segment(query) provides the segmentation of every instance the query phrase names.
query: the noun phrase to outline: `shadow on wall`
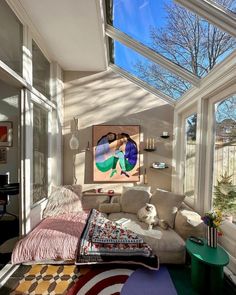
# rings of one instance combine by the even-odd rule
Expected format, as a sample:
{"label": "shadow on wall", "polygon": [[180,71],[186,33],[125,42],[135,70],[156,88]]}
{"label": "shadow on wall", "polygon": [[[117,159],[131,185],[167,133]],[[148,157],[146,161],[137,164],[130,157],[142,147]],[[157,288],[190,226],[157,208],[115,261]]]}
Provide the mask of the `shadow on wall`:
{"label": "shadow on wall", "polygon": [[[65,103],[64,108],[65,119],[64,126],[66,127],[64,131],[64,183],[73,183],[73,160],[75,157],[75,175],[78,180],[78,183],[83,185],[84,189],[89,189],[100,185],[93,183],[93,164],[92,141],[92,126],[101,124],[108,125],[140,125],[141,138],[140,147],[140,156],[141,174],[144,174],[144,168],[146,168],[148,175],[148,184],[154,188],[158,186],[165,189],[170,189],[171,181],[171,168],[160,171],[153,171],[150,169],[151,163],[156,161],[165,162],[171,167],[172,155],[172,137],[164,141],[160,136],[163,131],[168,131],[171,135],[173,132],[173,107],[132,83],[109,70],[101,73],[87,73],[65,72]],[[80,144],[78,152],[69,149],[69,140],[71,137],[69,126],[74,116],[79,119],[78,134]],[[143,151],[145,141],[147,137],[155,138],[157,145],[157,150],[152,153]],[[86,151],[88,140],[90,144],[90,151]],[[107,184],[107,188],[111,187],[114,188],[114,184]],[[123,185],[115,183],[116,188]]]}

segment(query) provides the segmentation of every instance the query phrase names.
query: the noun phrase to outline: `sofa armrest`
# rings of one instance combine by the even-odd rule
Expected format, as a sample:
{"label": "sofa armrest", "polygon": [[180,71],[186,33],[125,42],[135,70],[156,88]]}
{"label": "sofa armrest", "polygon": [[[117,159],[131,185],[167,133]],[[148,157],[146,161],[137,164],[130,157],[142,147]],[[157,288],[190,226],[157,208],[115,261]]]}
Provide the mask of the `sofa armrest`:
{"label": "sofa armrest", "polygon": [[196,212],[195,212],[190,209],[179,209],[176,215],[175,222],[175,231],[185,240],[190,236],[204,237],[204,224],[202,220],[201,221],[201,216]]}

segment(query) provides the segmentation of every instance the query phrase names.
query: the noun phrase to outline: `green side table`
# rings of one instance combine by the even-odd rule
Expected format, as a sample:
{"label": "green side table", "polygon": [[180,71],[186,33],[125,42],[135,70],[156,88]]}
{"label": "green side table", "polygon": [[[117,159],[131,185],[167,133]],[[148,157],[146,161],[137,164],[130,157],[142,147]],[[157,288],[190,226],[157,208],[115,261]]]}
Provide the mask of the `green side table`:
{"label": "green side table", "polygon": [[229,257],[222,247],[218,246],[215,248],[208,247],[204,239],[204,245],[200,245],[195,243],[188,239],[186,242],[186,248],[191,257],[191,278],[192,284],[194,289],[201,294],[221,294],[224,273],[223,272],[223,267],[229,263]]}

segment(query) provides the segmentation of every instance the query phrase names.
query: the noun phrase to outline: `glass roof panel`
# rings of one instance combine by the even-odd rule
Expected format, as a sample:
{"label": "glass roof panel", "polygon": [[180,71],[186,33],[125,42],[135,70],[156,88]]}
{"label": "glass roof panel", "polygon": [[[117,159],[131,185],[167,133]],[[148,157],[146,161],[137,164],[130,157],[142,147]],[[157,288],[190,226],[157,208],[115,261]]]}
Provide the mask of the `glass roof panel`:
{"label": "glass roof panel", "polygon": [[[217,63],[221,61],[236,48],[236,40],[228,34],[215,27],[215,26],[171,0],[113,0],[112,18],[109,22],[117,29],[128,35],[137,41],[145,45],[186,69],[199,76],[205,76]],[[235,0],[215,0],[218,2],[235,2]]]}
{"label": "glass roof panel", "polygon": [[230,11],[231,12],[236,13],[236,0],[211,0],[211,1],[216,3],[222,6],[226,9]]}
{"label": "glass roof panel", "polygon": [[114,46],[114,50],[112,59],[115,65],[116,65],[130,74],[140,79],[148,84],[153,87],[167,95],[171,98],[175,100],[179,99],[192,85],[186,81],[185,81],[176,75],[168,71],[159,65],[149,60],[133,50],[119,42],[110,39],[111,43],[113,41]]}

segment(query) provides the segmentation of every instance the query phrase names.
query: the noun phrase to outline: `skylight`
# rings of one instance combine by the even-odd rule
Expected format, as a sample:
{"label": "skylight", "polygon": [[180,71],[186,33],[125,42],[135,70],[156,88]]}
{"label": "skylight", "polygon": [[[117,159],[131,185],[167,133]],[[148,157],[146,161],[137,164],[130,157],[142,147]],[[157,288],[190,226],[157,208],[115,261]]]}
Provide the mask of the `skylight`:
{"label": "skylight", "polygon": [[[177,4],[172,0],[112,0],[107,0],[107,7],[111,4],[110,15],[108,12],[108,23],[120,32],[125,34],[143,46],[152,50],[178,66],[199,77],[204,77],[218,63],[231,53],[236,47],[236,40],[231,36],[187,9]],[[169,69],[171,72],[165,70],[145,57],[115,41],[114,63],[135,76],[144,80],[152,86],[157,88],[174,99],[179,99],[185,91],[189,89],[191,80],[184,81],[185,75],[180,78],[174,70]],[[228,6],[226,8],[234,10],[236,0],[213,0],[219,4]],[[133,48],[132,44],[127,46]]]}
{"label": "skylight", "polygon": [[117,66],[138,78],[147,83],[151,86],[162,92],[167,95],[171,98],[175,100],[179,99],[191,86],[191,84],[172,73],[168,71],[159,65],[153,62],[139,54],[130,48],[117,41],[114,41],[114,62]]}
{"label": "skylight", "polygon": [[236,13],[236,1],[234,0],[211,0],[211,1],[216,3],[216,4],[220,5],[231,12]]}

